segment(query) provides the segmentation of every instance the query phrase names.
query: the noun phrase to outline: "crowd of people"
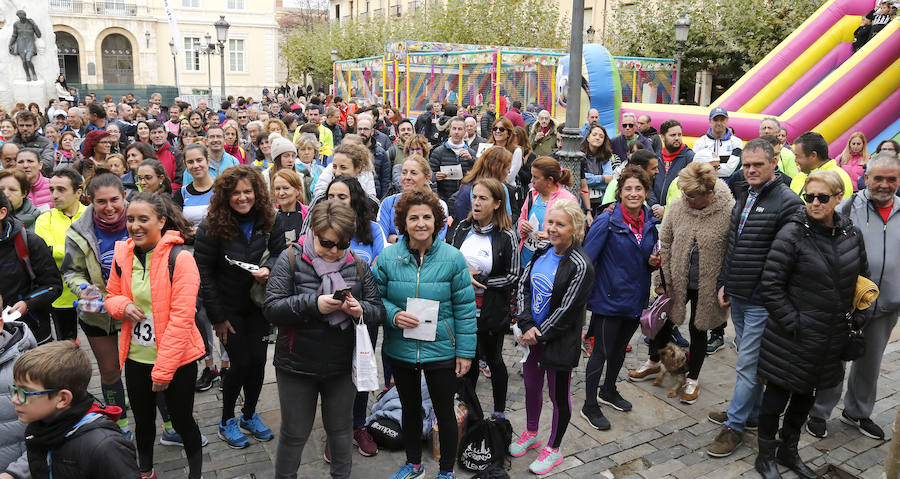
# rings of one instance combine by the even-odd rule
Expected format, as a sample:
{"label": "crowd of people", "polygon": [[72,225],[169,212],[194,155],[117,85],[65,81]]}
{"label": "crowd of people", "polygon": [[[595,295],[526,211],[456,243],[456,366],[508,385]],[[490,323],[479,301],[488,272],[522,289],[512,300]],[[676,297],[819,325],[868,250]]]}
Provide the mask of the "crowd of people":
{"label": "crowd of people", "polygon": [[[678,374],[684,378],[668,395],[687,405],[698,401],[704,357],[725,348],[724,329],[730,311],[737,353],[736,382],[729,409],[708,414],[722,428],[706,452],[713,457],[729,456],[742,444],[745,430],[758,429],[757,471],[766,479],[779,478],[778,462],[805,478],[816,478],[797,452],[802,428],[818,438],[828,435],[826,421],[842,396],[844,361],[852,361],[841,419],[869,437],[885,438],[872,417],[881,358],[900,311],[900,263],[886,250],[900,235],[898,143],[884,140],[870,156],[864,134],[854,133],[841,157],[831,160],[823,135],[806,131],[792,140],[774,117],[760,121],[759,137],[745,142],[728,125],[728,110],[711,108],[708,133],[687,146],[679,122],[624,113],[613,138],[592,109],[581,129],[583,160],[579,171],[564,169],[559,160],[561,125],[546,111],[529,112],[516,100],[505,113],[488,104],[484,112],[436,102],[414,121],[387,104],[365,107],[322,93],[293,100],[280,91],[259,102],[244,97],[223,101],[219,110],[153,95],[144,108],[129,95],[117,103],[88,94],[80,106],[61,99],[0,112],[0,256],[4,260],[1,370],[15,411],[0,405],[7,428],[0,432],[0,477],[155,477],[156,413],[163,417],[162,444],[184,446],[190,479],[202,477],[204,438],[192,414],[195,396],[219,384],[223,397],[217,436],[235,450],[277,437],[275,477],[296,477],[320,399],[331,477],[349,478],[354,448],[365,457],[379,453],[368,416],[370,393],[359,382],[354,356],[363,330],[375,348],[381,334],[379,395],[397,398],[405,462],[392,479],[424,478],[422,431],[432,431],[441,448],[437,478],[453,478],[459,435],[455,403],[460,384],[474,386],[480,374],[489,378],[493,402],[489,420],[506,423],[510,376],[502,355],[508,333],[521,348],[526,417],[503,453],[520,458],[536,448],[529,470],[545,475],[564,461],[563,440],[570,421],[581,420],[600,431],[613,428],[602,409],[633,410],[616,383],[643,312],[657,295],[670,297],[673,309],[649,344],[649,359],[625,375],[630,382]],[[257,411],[271,342],[282,418],[277,435]],[[91,361],[74,342],[80,328],[98,365],[101,399],[87,394]],[[584,353],[585,404],[574,414],[571,382]],[[545,380],[553,412],[549,431],[540,431]],[[98,444],[108,449],[100,462],[94,455]],[[687,322],[689,341],[678,331]]]}

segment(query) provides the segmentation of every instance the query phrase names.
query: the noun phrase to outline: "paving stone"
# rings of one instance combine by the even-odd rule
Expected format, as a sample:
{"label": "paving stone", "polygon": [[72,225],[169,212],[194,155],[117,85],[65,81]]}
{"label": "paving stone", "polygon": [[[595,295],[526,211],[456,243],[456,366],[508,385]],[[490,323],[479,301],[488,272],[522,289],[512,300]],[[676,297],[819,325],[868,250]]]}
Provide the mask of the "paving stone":
{"label": "paving stone", "polygon": [[621,452],[611,455],[610,458],[618,464],[623,464],[633,460],[650,454],[656,451],[656,448],[647,443],[628,449],[624,450]]}

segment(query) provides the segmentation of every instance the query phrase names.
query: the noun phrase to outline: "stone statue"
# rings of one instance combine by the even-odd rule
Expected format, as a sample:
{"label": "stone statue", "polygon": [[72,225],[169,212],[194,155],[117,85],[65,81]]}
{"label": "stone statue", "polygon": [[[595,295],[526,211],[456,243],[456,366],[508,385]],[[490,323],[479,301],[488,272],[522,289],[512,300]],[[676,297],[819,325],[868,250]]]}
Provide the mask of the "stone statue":
{"label": "stone statue", "polygon": [[31,59],[38,53],[35,42],[36,38],[40,38],[41,34],[40,30],[33,20],[27,18],[25,10],[18,10],[16,14],[19,20],[13,24],[13,32],[9,44],[9,51],[11,55],[18,55],[22,60],[26,75],[27,81],[37,81],[38,77]]}

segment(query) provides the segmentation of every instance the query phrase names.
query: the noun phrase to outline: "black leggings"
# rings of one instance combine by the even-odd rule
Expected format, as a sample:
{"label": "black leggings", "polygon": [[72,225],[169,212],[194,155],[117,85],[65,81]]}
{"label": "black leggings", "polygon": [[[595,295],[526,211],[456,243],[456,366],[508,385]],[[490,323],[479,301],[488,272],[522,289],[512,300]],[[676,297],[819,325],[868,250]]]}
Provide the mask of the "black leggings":
{"label": "black leggings", "polygon": [[[695,328],[695,319],[697,310],[698,290],[687,289],[686,303],[688,300],[691,304],[690,311],[689,327],[690,339],[689,358],[687,363],[689,371],[687,375],[688,379],[696,380],[699,376],[706,354],[706,344],[707,336],[706,331],[701,331]],[[666,321],[649,345],[649,357],[651,361],[658,362],[659,358],[658,350],[666,346],[670,341],[672,329],[676,326],[670,321]]]}
{"label": "black leggings", "polygon": [[77,336],[77,316],[74,308],[54,308],[51,309],[51,316],[53,320],[56,332],[56,340],[66,340],[75,339]]}
{"label": "black leggings", "polygon": [[[454,396],[457,389],[457,380],[454,367],[435,369],[425,369],[424,374],[439,429],[439,438],[441,449],[441,457],[439,463],[440,471],[452,473],[456,455],[458,433],[454,409]],[[402,409],[402,419],[403,439],[407,461],[413,464],[421,464],[422,442],[421,437],[423,421],[422,415],[421,378],[422,369],[410,368],[405,364],[392,361],[392,369]]]}
{"label": "black leggings", "polygon": [[269,331],[268,323],[259,316],[255,316],[245,320],[241,323],[230,323],[236,333],[229,333],[225,347],[231,361],[230,366],[223,380],[223,398],[222,425],[228,420],[235,417],[234,412],[237,399],[242,389],[244,393],[244,401],[242,410],[244,419],[249,419],[254,415],[264,380],[267,350],[268,344],[266,338]]}
{"label": "black leggings", "polygon": [[[151,371],[155,365],[141,363],[128,359],[125,363],[125,377],[132,415],[134,419],[134,435],[137,448],[137,453],[141,472],[150,472],[153,468],[153,451],[156,435],[156,422],[157,394],[152,391]],[[188,478],[199,479],[202,473],[202,447],[200,430],[192,415],[194,402],[194,388],[197,372],[197,362],[190,362],[177,369],[164,394],[175,430],[182,438],[190,472]]]}
{"label": "black leggings", "polygon": [[605,392],[612,392],[616,390],[615,382],[624,362],[625,349],[639,324],[638,318],[613,317],[594,314],[591,323],[595,340],[594,348],[586,366],[585,393],[585,404],[590,406],[597,405],[597,392],[604,365],[606,365],[606,374],[604,379],[603,388]]}
{"label": "black leggings", "polygon": [[799,437],[801,429],[815,401],[815,396],[811,394],[805,394],[793,393],[770,382],[765,387],[759,417],[758,437],[763,439],[774,440],[778,427],[779,416],[784,412],[781,436],[783,438]]}
{"label": "black leggings", "polygon": [[[506,404],[506,398],[508,386],[508,372],[502,357],[502,352],[504,337],[504,332],[478,331],[477,336],[477,349],[480,355],[490,367],[494,406],[493,412],[504,413]],[[478,363],[474,360],[465,378],[470,381],[474,390],[479,374]]]}

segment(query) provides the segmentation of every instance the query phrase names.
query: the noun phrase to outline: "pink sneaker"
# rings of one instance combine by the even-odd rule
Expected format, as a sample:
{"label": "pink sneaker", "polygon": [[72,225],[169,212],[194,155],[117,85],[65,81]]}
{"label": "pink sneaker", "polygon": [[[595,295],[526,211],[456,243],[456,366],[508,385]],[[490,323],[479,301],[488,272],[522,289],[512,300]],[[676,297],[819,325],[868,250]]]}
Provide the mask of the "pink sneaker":
{"label": "pink sneaker", "polygon": [[525,454],[528,450],[540,447],[541,443],[537,434],[529,431],[524,431],[516,441],[510,444],[509,449],[510,456],[519,457]]}

